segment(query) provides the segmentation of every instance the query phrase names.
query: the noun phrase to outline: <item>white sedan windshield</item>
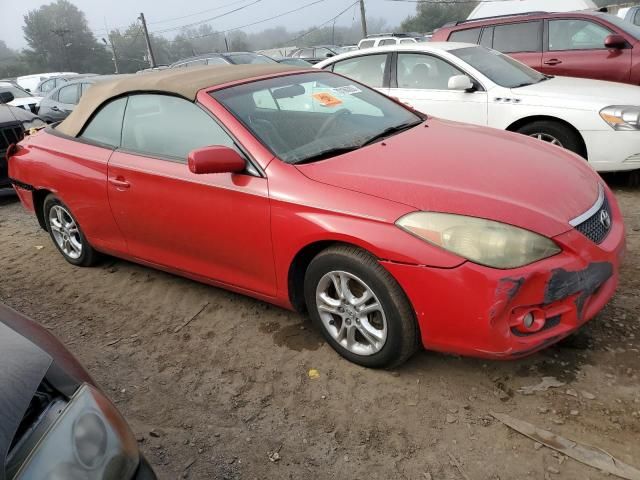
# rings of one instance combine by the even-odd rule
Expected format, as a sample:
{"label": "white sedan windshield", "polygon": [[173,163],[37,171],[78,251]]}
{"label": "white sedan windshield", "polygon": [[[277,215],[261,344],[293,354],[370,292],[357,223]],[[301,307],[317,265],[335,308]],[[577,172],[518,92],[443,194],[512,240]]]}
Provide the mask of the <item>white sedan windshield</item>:
{"label": "white sedan windshield", "polygon": [[459,58],[477,70],[498,85],[508,88],[516,88],[531,85],[546,80],[548,77],[513,59],[496,51],[477,46],[479,47],[468,47],[452,50],[449,52]]}

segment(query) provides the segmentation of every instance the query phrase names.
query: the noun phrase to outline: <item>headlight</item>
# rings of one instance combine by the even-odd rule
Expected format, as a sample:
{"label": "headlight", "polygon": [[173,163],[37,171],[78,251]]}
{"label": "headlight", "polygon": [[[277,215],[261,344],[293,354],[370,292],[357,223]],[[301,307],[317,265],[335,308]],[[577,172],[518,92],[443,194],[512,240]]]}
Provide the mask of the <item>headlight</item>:
{"label": "headlight", "polygon": [[127,480],[133,477],[139,463],[139,455],[137,443],[125,421],[109,400],[98,391],[85,384],[78,390],[61,415],[49,429],[39,442],[16,476],[15,480],[41,479],[52,480]]}
{"label": "headlight", "polygon": [[476,263],[495,268],[505,269],[520,267],[559,253],[561,249],[551,240],[538,234],[519,228],[505,224],[480,218],[449,214],[429,212],[414,212],[401,218],[395,223],[401,228],[422,239]]}
{"label": "headlight", "polygon": [[629,131],[640,130],[640,106],[609,106],[600,111],[600,115],[604,121],[608,123],[614,130],[623,131]]}

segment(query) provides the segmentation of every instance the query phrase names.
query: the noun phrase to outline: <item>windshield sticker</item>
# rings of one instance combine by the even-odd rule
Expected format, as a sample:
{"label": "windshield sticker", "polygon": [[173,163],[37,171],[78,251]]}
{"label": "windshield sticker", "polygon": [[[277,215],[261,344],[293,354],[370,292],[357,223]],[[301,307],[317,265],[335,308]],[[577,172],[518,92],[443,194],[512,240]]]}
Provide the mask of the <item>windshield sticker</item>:
{"label": "windshield sticker", "polygon": [[316,93],[311,96],[323,106],[326,107],[334,107],[342,104],[342,101],[329,93]]}
{"label": "windshield sticker", "polygon": [[338,95],[354,95],[352,94],[362,93],[362,91],[355,86],[353,85],[348,85],[346,86],[334,88],[331,89],[332,92]]}

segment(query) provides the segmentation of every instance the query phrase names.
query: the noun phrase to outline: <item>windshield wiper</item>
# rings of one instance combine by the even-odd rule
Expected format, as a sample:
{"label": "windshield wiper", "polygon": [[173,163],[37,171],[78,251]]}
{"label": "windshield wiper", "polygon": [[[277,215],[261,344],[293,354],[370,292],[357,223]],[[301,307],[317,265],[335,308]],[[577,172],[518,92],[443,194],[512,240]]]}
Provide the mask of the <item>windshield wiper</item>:
{"label": "windshield wiper", "polygon": [[396,126],[388,128],[384,130],[378,134],[372,137],[360,145],[360,147],[364,147],[382,139],[388,137],[392,135],[413,128],[423,122],[421,121],[417,121]]}
{"label": "windshield wiper", "polygon": [[323,160],[335,156],[357,150],[362,147],[359,145],[352,145],[350,146],[344,146],[327,149],[320,152],[311,156],[307,157],[297,161],[291,162],[294,165],[298,165]]}

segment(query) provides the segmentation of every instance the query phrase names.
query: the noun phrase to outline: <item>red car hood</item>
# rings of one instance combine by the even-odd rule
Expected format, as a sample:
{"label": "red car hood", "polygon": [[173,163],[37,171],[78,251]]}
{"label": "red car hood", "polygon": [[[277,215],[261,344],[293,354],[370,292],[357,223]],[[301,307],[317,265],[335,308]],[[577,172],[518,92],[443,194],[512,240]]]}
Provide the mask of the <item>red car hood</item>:
{"label": "red car hood", "polygon": [[423,125],[354,152],[298,167],[305,176],[316,181],[398,202],[421,210],[454,213],[491,219],[521,227],[551,237],[570,230],[569,221],[589,209],[597,201],[599,177],[584,160],[564,150],[524,136],[503,131],[435,119],[430,119]]}

